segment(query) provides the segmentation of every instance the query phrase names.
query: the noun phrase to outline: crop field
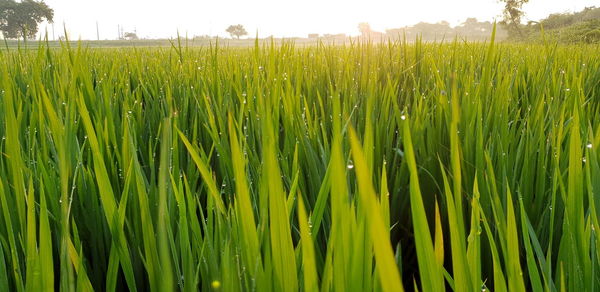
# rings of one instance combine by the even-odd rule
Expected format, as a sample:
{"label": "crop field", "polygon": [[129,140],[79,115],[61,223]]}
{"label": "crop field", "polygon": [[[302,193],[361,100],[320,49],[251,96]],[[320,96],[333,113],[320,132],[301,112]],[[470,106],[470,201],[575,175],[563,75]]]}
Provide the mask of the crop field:
{"label": "crop field", "polygon": [[37,50],[7,49],[0,51],[0,291],[526,291],[600,291],[600,101],[600,47],[545,44],[469,43],[464,42],[426,43],[418,40],[410,44],[402,42],[296,45],[290,42],[235,48],[214,44],[191,48],[175,41],[170,48],[91,49],[63,44],[63,48],[48,48],[41,42]]}

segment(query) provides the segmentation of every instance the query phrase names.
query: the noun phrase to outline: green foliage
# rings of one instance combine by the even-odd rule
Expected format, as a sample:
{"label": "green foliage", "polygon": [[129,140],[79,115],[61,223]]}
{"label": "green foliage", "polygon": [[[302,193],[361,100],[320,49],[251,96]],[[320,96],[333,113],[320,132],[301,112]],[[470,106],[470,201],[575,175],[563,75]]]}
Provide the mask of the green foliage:
{"label": "green foliage", "polygon": [[567,27],[550,31],[547,34],[547,38],[551,39],[556,40],[563,43],[570,43],[574,44],[581,43],[600,43],[600,18],[598,19],[591,20],[584,22],[578,23]]}
{"label": "green foliage", "polygon": [[555,29],[564,28],[575,24],[582,23],[592,20],[600,20],[600,8],[593,7],[587,7],[583,10],[578,12],[570,13],[562,13],[552,14],[547,17],[539,22],[539,24],[543,25],[544,29]]}
{"label": "green foliage", "polygon": [[53,22],[54,11],[45,3],[32,0],[24,0],[20,2],[16,2],[13,0],[0,0],[0,28],[5,38],[9,38],[13,39],[18,38],[34,38],[38,31],[38,24],[45,20],[49,22]]}
{"label": "green foliage", "polygon": [[217,42],[205,47],[183,47],[174,42],[170,48],[91,49],[63,43],[63,49],[50,49],[42,42],[37,50],[3,50],[0,59],[0,290],[13,291],[316,291],[445,291],[540,291],[591,291],[600,287],[599,195],[600,185],[600,62],[598,45],[439,43],[417,42],[413,44],[391,41],[380,44],[354,42],[339,46],[325,45],[299,47],[289,42],[241,48],[220,47]]}
{"label": "green foliage", "polygon": [[531,22],[526,25],[521,25],[520,28],[523,33],[521,36],[512,36],[512,40],[528,41],[532,42],[543,41],[549,41],[574,44],[579,43],[600,43],[600,8],[592,7],[588,7],[581,11],[572,13],[553,14],[537,22]]}

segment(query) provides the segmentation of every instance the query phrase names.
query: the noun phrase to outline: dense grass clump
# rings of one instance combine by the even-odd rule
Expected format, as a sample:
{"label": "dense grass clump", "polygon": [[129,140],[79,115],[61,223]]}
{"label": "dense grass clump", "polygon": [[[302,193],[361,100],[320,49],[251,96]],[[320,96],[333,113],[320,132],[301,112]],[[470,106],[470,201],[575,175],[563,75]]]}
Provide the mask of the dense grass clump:
{"label": "dense grass clump", "polygon": [[290,43],[242,48],[174,46],[168,49],[92,49],[64,47],[60,49],[4,50],[0,59],[0,291],[124,291],[299,291],[399,291],[417,289],[421,291],[590,291],[600,289],[600,242],[597,234],[600,212],[600,46],[517,45],[462,43],[397,43],[296,47]]}

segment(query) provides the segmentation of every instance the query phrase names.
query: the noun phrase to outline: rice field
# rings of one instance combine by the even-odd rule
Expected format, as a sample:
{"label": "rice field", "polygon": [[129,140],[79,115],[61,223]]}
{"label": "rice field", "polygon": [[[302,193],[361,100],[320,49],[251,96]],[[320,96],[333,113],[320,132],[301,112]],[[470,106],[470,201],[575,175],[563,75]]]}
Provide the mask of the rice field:
{"label": "rice field", "polygon": [[0,55],[0,291],[559,291],[600,291],[600,241],[597,234],[600,212],[600,46],[448,42],[429,43],[417,42],[351,42],[341,45],[298,46],[291,42],[234,49],[217,43],[195,49],[175,41],[171,48],[92,49],[64,43],[62,48],[49,48],[42,42],[36,50],[4,49]]}

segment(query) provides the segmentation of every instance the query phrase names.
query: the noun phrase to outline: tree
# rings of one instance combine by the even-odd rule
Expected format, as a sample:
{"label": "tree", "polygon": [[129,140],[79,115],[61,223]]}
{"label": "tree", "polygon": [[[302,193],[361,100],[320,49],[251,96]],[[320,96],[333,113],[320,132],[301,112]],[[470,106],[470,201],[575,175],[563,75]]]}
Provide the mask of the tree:
{"label": "tree", "polygon": [[362,22],[358,24],[358,29],[363,37],[368,37],[372,32],[372,30],[369,23],[363,22]]}
{"label": "tree", "polygon": [[125,32],[123,36],[124,39],[129,40],[138,40],[139,38],[135,32]]}
{"label": "tree", "polygon": [[520,27],[521,22],[521,18],[524,14],[522,7],[524,4],[529,2],[529,0],[499,0],[505,4],[505,8],[503,14],[503,18],[504,18],[502,23],[509,28],[509,32],[513,32],[515,31],[521,36],[523,36]]}
{"label": "tree", "polygon": [[238,39],[240,39],[241,36],[244,36],[248,34],[243,25],[239,24],[235,25],[231,25],[225,30],[231,35],[232,39],[234,36]]}
{"label": "tree", "polygon": [[20,2],[16,2],[13,0],[0,0],[0,28],[5,38],[23,38],[23,39],[35,37],[38,31],[38,25],[44,20],[51,22],[53,21],[54,11],[45,3],[43,1],[39,2],[31,0],[24,0]]}

